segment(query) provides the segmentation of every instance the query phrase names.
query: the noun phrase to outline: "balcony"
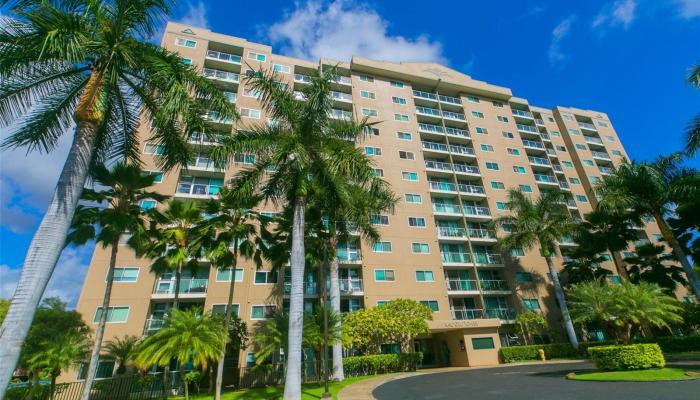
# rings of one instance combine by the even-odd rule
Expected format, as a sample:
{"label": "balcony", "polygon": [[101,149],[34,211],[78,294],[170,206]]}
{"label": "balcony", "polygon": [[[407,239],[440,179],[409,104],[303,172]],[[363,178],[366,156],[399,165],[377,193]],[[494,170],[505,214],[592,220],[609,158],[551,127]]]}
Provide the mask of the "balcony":
{"label": "balcony", "polygon": [[503,265],[503,260],[501,254],[487,253],[474,253],[473,257],[475,262],[478,264],[489,265]]}
{"label": "balcony", "polygon": [[510,288],[508,286],[507,281],[503,280],[479,280],[482,291],[487,292],[499,292],[510,291]]}
{"label": "balcony", "polygon": [[524,147],[534,149],[540,150],[544,150],[545,148],[543,144],[539,142],[524,139],[522,140]]}
{"label": "balcony", "polygon": [[240,75],[236,73],[210,68],[203,68],[203,76],[207,78],[225,82],[232,83],[239,83]]}
{"label": "balcony", "polygon": [[577,209],[577,206],[575,200],[571,199],[567,199],[566,202],[567,207],[571,209]]}
{"label": "balcony", "polygon": [[472,264],[472,259],[471,254],[467,253],[459,252],[441,252],[442,263],[451,263]]}
{"label": "balcony", "polygon": [[449,136],[451,136],[461,138],[470,138],[470,135],[468,131],[463,129],[448,127],[446,127],[445,133]]}
{"label": "balcony", "polygon": [[307,75],[301,74],[295,74],[294,77],[294,82],[298,83],[307,84],[311,83],[312,77]]}
{"label": "balcony", "polygon": [[549,184],[558,185],[559,181],[554,176],[539,174],[534,174],[535,178],[535,179],[538,183]]}
{"label": "balcony", "polygon": [[338,84],[350,86],[352,83],[351,78],[347,76],[342,76],[338,75],[334,80],[334,82]]}
{"label": "balcony", "polygon": [[438,97],[440,102],[458,106],[462,106],[462,102],[461,99],[449,96],[443,95],[439,95]]}
{"label": "balcony", "polygon": [[467,232],[470,239],[475,240],[484,240],[493,241],[498,239],[494,230],[486,229],[478,229],[470,228]]}
{"label": "balcony", "polygon": [[240,65],[241,63],[241,56],[212,50],[208,50],[206,55],[206,59],[219,61],[233,64]]}
{"label": "balcony", "polygon": [[515,320],[516,314],[515,310],[512,308],[498,308],[494,309],[488,309],[484,310],[485,318],[494,318],[499,319],[505,321],[511,321]]}
{"label": "balcony", "polygon": [[511,110],[513,115],[516,116],[524,118],[533,119],[533,116],[531,112],[515,109],[513,109]]}
{"label": "balcony", "polygon": [[542,119],[536,118],[535,117],[535,121],[536,125],[543,126],[544,126],[544,121]]}
{"label": "balcony", "polygon": [[453,320],[469,320],[480,319],[484,318],[483,310],[477,309],[455,308],[451,308],[451,312]]}
{"label": "balcony", "polygon": [[547,154],[552,157],[557,157],[558,159],[558,155],[557,152],[553,149],[551,148],[547,148],[546,151]]}
{"label": "balcony", "polygon": [[539,157],[529,156],[528,158],[531,164],[539,166],[543,166],[550,167],[551,163],[548,159]]}
{"label": "balcony", "polygon": [[464,115],[465,114],[448,111],[443,111],[443,118],[451,120],[463,121],[467,121]]}
{"label": "balcony", "polygon": [[541,132],[540,135],[542,139],[542,140],[547,141],[551,141],[550,135],[547,133],[545,133]]}
{"label": "balcony", "polygon": [[146,320],[146,325],[144,331],[144,336],[148,336],[153,334],[165,326],[165,320],[162,318],[155,318],[151,317]]}
{"label": "balcony", "polygon": [[[208,289],[208,279],[204,278],[182,278],[180,282],[179,291],[179,295],[183,297],[205,297]],[[174,296],[175,290],[175,279],[158,279],[156,282],[153,293],[154,297],[167,297]]]}
{"label": "balcony", "polygon": [[474,156],[475,152],[473,148],[465,146],[457,145],[450,145],[450,151],[455,155]]}
{"label": "balcony", "polygon": [[427,92],[417,90],[413,90],[413,96],[417,98],[426,100],[437,101],[437,97],[435,94]]}
{"label": "balcony", "polygon": [[578,125],[580,128],[592,131],[597,131],[595,125],[591,123],[583,122],[578,122]]}
{"label": "balcony", "polygon": [[516,124],[517,127],[519,131],[534,134],[539,134],[539,132],[536,127],[529,125],[520,124]]}
{"label": "balcony", "polygon": [[306,96],[303,92],[299,91],[294,91],[293,94],[294,99],[300,101],[304,101],[306,100]]}
{"label": "balcony", "polygon": [[342,102],[351,103],[352,101],[352,96],[349,94],[335,91],[331,91],[331,97],[335,100]]}
{"label": "balcony", "polygon": [[422,141],[422,145],[423,149],[430,150],[432,150],[440,152],[448,152],[448,148],[446,144],[434,142],[426,141]]}
{"label": "balcony", "polygon": [[553,164],[552,166],[553,170],[557,173],[563,173],[563,169],[562,169],[561,165]]}
{"label": "balcony", "polygon": [[210,184],[201,184],[189,182],[178,182],[175,197],[201,198],[204,199],[212,198],[218,195],[222,185]]}
{"label": "balcony", "polygon": [[453,204],[449,204],[433,203],[432,207],[435,214],[440,214],[457,215],[462,216],[461,206]]}
{"label": "balcony", "polygon": [[444,129],[440,126],[436,125],[423,123],[419,123],[419,131],[421,132],[437,134],[441,134],[441,135],[445,133]]}
{"label": "balcony", "polygon": [[572,237],[566,236],[558,239],[557,242],[559,246],[574,246],[577,244],[576,243]]}
{"label": "balcony", "polygon": [[361,255],[359,250],[353,249],[347,249],[339,248],[337,251],[337,258],[340,263],[347,264],[357,264],[361,263]]}
{"label": "balcony", "polygon": [[233,123],[233,119],[230,117],[221,117],[219,113],[215,111],[208,111],[202,115],[203,120],[209,122],[226,125],[230,125]]}
{"label": "balcony", "polygon": [[485,196],[485,190],[483,186],[474,185],[466,184],[458,184],[458,188],[460,193],[463,194],[468,194],[472,195]]}
{"label": "balcony", "polygon": [[602,160],[611,161],[611,159],[609,155],[605,152],[595,151],[591,151],[593,158],[602,159]]}
{"label": "balcony", "polygon": [[449,171],[449,172],[453,171],[453,167],[451,163],[442,162],[438,161],[430,161],[426,160],[425,163],[425,167],[430,170]]}
{"label": "balcony", "polygon": [[601,174],[604,175],[609,175],[613,173],[614,173],[614,169],[609,167],[605,167],[599,166],[598,168]]}
{"label": "balcony", "polygon": [[437,109],[426,107],[420,106],[416,106],[416,113],[419,115],[431,116],[432,117],[440,118],[442,117],[441,112]]}
{"label": "balcony", "polygon": [[[311,282],[303,281],[303,294],[306,296],[316,296],[318,293],[318,286],[317,282]],[[291,295],[291,281],[285,280],[283,288],[285,295]]]}
{"label": "balcony", "polygon": [[483,217],[490,218],[491,215],[488,207],[476,206],[465,206],[463,207],[465,215],[469,216],[470,217]]}
{"label": "balcony", "polygon": [[213,134],[209,134],[198,132],[193,132],[189,139],[188,143],[199,145],[218,145],[220,142],[220,135]]}
{"label": "balcony", "polygon": [[585,136],[585,139],[584,139],[586,143],[598,145],[603,145],[603,141],[599,138],[589,136]]}
{"label": "balcony", "polygon": [[438,237],[441,239],[467,239],[467,234],[465,228],[453,227],[447,227],[439,226],[436,228],[438,232]]}
{"label": "balcony", "polygon": [[433,181],[429,181],[430,186],[430,190],[444,192],[457,192],[457,185],[452,183],[444,182]]}
{"label": "balcony", "polygon": [[559,181],[559,185],[560,189],[564,190],[569,191],[571,190],[569,184],[567,182],[563,181]]}
{"label": "balcony", "polygon": [[477,286],[476,284],[476,280],[449,279],[449,277],[446,281],[447,291],[467,292],[478,292]]}
{"label": "balcony", "polygon": [[478,167],[476,166],[467,165],[461,164],[453,164],[454,171],[459,174],[459,173],[471,175],[479,175],[480,171]]}
{"label": "balcony", "polygon": [[363,284],[362,279],[356,278],[348,278],[346,279],[340,279],[339,282],[340,290],[341,294],[351,295],[356,294],[363,294]]}
{"label": "balcony", "polygon": [[198,156],[189,163],[186,168],[188,170],[193,170],[215,172],[222,172],[226,169],[226,165],[218,165],[207,157]]}
{"label": "balcony", "polygon": [[329,115],[331,118],[343,120],[352,120],[352,113],[353,112],[336,109],[332,109]]}

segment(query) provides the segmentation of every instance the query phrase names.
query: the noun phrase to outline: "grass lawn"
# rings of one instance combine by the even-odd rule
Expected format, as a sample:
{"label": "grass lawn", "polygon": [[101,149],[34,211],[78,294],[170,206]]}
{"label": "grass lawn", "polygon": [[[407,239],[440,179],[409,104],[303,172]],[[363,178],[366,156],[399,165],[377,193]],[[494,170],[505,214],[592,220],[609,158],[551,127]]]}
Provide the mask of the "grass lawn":
{"label": "grass lawn", "polygon": [[[227,392],[222,392],[222,400],[272,400],[281,399],[283,394],[283,387],[269,387],[246,390]],[[323,385],[316,383],[308,383],[302,385],[302,400],[313,400],[320,399],[323,392]],[[370,376],[350,377],[341,382],[329,382],[329,390],[333,396],[333,399],[337,399],[337,393],[343,388],[351,384],[370,378],[376,377],[377,375]],[[190,398],[199,400],[212,399],[214,396],[202,395],[191,395]],[[176,399],[184,399],[184,397],[177,397]]]}
{"label": "grass lawn", "polygon": [[[685,380],[698,379],[700,375],[696,375],[691,377],[685,374],[690,370],[675,368],[664,368],[660,369],[653,369],[633,371],[599,371],[574,373],[567,375],[568,379],[587,381],[652,381],[675,380]],[[690,371],[696,374],[700,374],[700,371]]]}

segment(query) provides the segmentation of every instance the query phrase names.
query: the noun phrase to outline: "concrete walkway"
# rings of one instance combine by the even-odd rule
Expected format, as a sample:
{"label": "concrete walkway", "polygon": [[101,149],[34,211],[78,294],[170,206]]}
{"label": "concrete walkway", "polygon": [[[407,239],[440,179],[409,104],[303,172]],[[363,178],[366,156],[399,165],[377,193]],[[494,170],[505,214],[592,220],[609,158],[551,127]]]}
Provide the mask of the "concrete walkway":
{"label": "concrete walkway", "polygon": [[544,363],[535,361],[531,363],[516,363],[479,367],[447,367],[426,369],[413,372],[379,375],[375,378],[371,378],[348,386],[342,389],[338,394],[338,400],[376,400],[372,393],[374,389],[383,384],[393,381],[418,375],[422,375],[472,370],[510,367],[519,365],[542,364],[551,364],[568,363],[585,362],[582,360],[555,360]]}

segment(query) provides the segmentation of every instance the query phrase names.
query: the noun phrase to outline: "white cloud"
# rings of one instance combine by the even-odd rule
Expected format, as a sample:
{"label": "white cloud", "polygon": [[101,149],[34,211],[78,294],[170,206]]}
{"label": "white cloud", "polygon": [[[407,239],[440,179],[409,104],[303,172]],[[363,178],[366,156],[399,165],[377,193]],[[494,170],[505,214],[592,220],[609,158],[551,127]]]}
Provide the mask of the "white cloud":
{"label": "white cloud", "polygon": [[614,2],[606,4],[592,21],[591,25],[594,29],[598,29],[610,27],[621,26],[626,29],[632,24],[636,17],[637,6],[638,6],[637,0],[618,0]]}
{"label": "white cloud", "polygon": [[552,36],[548,52],[548,57],[551,65],[561,65],[566,62],[569,57],[570,56],[562,51],[561,44],[562,40],[570,33],[572,27],[576,20],[576,15],[571,15],[558,23],[553,30],[551,36]]}
{"label": "white cloud", "polygon": [[183,17],[178,20],[178,22],[185,24],[203,28],[210,28],[209,23],[207,17],[207,12],[206,7],[204,2],[201,0],[195,3],[189,3],[187,9],[186,13]]}
{"label": "white cloud", "polygon": [[684,18],[688,19],[696,17],[700,17],[700,0],[674,0],[678,8],[679,15]]}
{"label": "white cloud", "polygon": [[[44,293],[44,298],[49,297],[59,297],[66,302],[73,308],[78,299],[89,262],[89,258],[94,248],[93,244],[77,248],[66,248],[63,252],[57,264],[53,274]],[[3,263],[0,267],[0,298],[11,298],[13,295],[20,277],[20,268],[11,268]]]}
{"label": "white cloud", "polygon": [[388,31],[388,23],[375,11],[366,5],[354,4],[344,0],[336,0],[326,4],[316,1],[308,1],[304,4],[297,3],[294,11],[286,15],[284,20],[274,24],[264,33],[275,44],[280,44],[282,53],[295,57],[316,61],[322,56],[342,61],[349,61],[352,56],[356,55],[388,61],[415,61],[447,63],[441,44],[422,35],[415,38],[390,35]]}

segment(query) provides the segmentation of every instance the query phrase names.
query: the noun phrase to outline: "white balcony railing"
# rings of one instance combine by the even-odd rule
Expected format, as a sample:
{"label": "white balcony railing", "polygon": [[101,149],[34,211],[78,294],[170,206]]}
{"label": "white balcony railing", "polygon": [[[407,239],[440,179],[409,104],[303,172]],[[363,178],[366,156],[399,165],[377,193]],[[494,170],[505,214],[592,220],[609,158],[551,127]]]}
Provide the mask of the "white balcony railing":
{"label": "white balcony railing", "polygon": [[539,132],[536,127],[529,125],[520,124],[516,124],[517,127],[519,131],[522,131],[531,133],[535,134],[539,133]]}
{"label": "white balcony railing", "polygon": [[477,291],[476,280],[468,279],[451,279],[446,279],[446,283],[448,291]]}
{"label": "white balcony railing", "polygon": [[552,164],[551,163],[548,159],[537,157],[529,156],[528,158],[530,162],[531,163],[537,165],[545,166],[549,166]]}
{"label": "white balcony railing", "polygon": [[479,280],[482,291],[486,292],[489,291],[506,291],[510,290],[508,286],[507,281],[503,280]]}
{"label": "white balcony railing", "polygon": [[[179,294],[199,294],[206,295],[208,286],[208,279],[204,278],[184,278],[180,279]],[[170,294],[174,295],[175,291],[175,279],[160,279],[156,281],[153,294]]]}
{"label": "white balcony railing", "polygon": [[433,203],[433,211],[437,213],[454,214],[461,215],[462,211],[461,212],[461,207],[458,205],[453,204]]}
{"label": "white balcony railing", "polygon": [[527,118],[533,118],[533,115],[529,112],[521,110],[513,109],[512,108],[512,113],[513,115]]}
{"label": "white balcony railing", "polygon": [[208,78],[214,79],[227,82],[238,83],[240,79],[240,75],[236,73],[210,68],[203,68],[203,75]]}
{"label": "white balcony railing", "polygon": [[542,143],[524,139],[525,140],[522,140],[524,146],[527,147],[540,149],[544,149],[544,145]]}
{"label": "white balcony railing", "polygon": [[535,178],[536,181],[541,183],[554,184],[558,184],[558,180],[553,176],[540,174],[534,174]]}
{"label": "white balcony railing", "polygon": [[488,207],[476,206],[464,206],[463,208],[465,213],[467,216],[488,217],[491,215]]}
{"label": "white balcony railing", "polygon": [[473,239],[485,239],[492,240],[498,239],[494,230],[486,229],[480,229],[470,228],[467,232],[469,237]]}
{"label": "white balcony railing", "polygon": [[446,227],[438,226],[437,228],[438,232],[438,236],[442,238],[456,238],[460,239],[462,238],[466,239],[467,237],[466,231],[464,228],[454,227]]}
{"label": "white balcony railing", "polygon": [[345,279],[339,279],[340,292],[347,294],[359,293],[363,292],[363,284],[362,279],[356,278],[349,278]]}
{"label": "white balcony railing", "polygon": [[241,56],[233,54],[222,52],[212,50],[208,50],[206,56],[207,59],[215,60],[240,65],[241,63]]}
{"label": "white balcony railing", "polygon": [[483,319],[483,309],[453,308],[451,308],[451,312],[453,320],[464,320]]}

